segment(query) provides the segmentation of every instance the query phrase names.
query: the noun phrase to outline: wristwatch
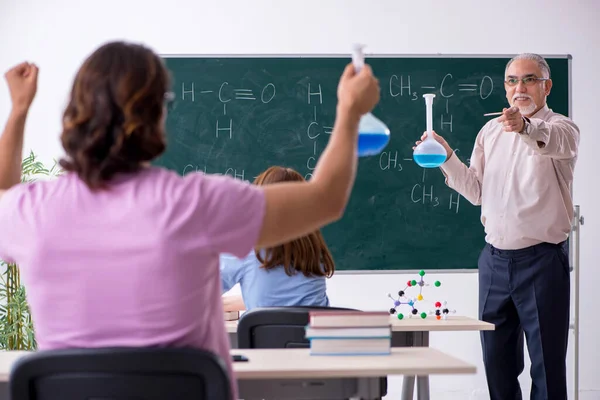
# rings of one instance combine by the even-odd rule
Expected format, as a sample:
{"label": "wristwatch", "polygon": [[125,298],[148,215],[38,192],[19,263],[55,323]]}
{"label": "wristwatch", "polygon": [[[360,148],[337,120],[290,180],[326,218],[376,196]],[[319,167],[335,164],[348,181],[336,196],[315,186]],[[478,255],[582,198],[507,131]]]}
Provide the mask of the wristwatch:
{"label": "wristwatch", "polygon": [[523,125],[523,129],[519,132],[520,134],[529,135],[530,131],[530,120],[526,117],[522,116],[524,124]]}

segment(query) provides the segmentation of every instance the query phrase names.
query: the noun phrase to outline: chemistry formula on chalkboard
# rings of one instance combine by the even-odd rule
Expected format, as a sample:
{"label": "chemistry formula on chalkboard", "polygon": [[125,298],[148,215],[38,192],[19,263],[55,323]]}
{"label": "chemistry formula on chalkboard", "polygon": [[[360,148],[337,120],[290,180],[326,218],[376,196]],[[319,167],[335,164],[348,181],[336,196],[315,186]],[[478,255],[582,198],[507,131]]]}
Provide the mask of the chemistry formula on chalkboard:
{"label": "chemistry formula on chalkboard", "polygon": [[[181,102],[213,101],[222,106],[222,116],[214,120],[214,138],[224,138],[235,140],[234,135],[236,123],[231,115],[227,112],[228,107],[237,102],[253,101],[266,106],[274,100],[277,94],[277,89],[274,83],[270,82],[261,87],[252,89],[234,85],[233,82],[224,81],[214,88],[199,88],[195,81],[182,82],[176,95]],[[392,74],[387,80],[385,86],[391,98],[403,97],[412,102],[418,100],[423,101],[417,94],[439,90],[443,110],[437,114],[441,135],[446,131],[453,132],[454,126],[452,113],[450,109],[450,98],[463,92],[475,93],[483,100],[489,97],[495,87],[491,77],[485,75],[476,83],[460,83],[452,90],[453,73],[446,73],[437,85],[416,85],[412,76]],[[311,119],[307,121],[303,130],[312,151],[307,155],[304,167],[301,171],[309,181],[322,149],[315,140],[321,135],[332,135],[334,120],[323,121],[319,119],[318,109],[324,104],[323,89],[322,84],[309,82],[304,86],[306,102],[311,111]],[[445,197],[437,193],[435,186],[426,182],[427,171],[423,171],[410,189],[410,198],[413,203],[429,204],[435,207],[441,206],[455,213],[459,213],[460,195],[449,188],[441,187]],[[379,170],[402,171],[409,162],[414,164],[415,160],[408,151],[403,154],[391,149],[377,153]],[[240,179],[250,181],[262,171],[249,171],[242,166],[232,166],[220,171],[209,171],[206,165],[196,165],[188,162],[182,169],[181,174],[201,170],[205,172],[227,174]],[[416,139],[420,135],[418,131],[413,134]],[[455,152],[460,153],[460,149],[456,148]]]}
{"label": "chemistry formula on chalkboard", "polygon": [[[507,105],[504,87],[504,69],[509,57],[445,56],[408,56],[366,57],[365,61],[371,66],[381,85],[381,99],[372,113],[389,128],[389,140],[372,155],[359,158],[356,179],[344,217],[321,230],[335,259],[337,271],[378,271],[442,269],[474,269],[486,236],[480,220],[481,210],[447,186],[441,169],[425,167],[415,161],[413,147],[427,129],[431,129],[446,139],[454,154],[468,166],[475,139],[481,128],[492,119],[484,114],[500,110]],[[333,133],[337,101],[337,87],[341,73],[349,61],[348,57],[277,56],[201,57],[172,56],[163,58],[173,77],[171,89],[174,99],[167,108],[167,150],[155,163],[184,175],[198,171],[210,174],[222,174],[251,183],[259,173],[273,165],[292,167],[310,180],[320,156]],[[553,73],[553,89],[547,101],[554,111],[569,115],[569,67],[566,58],[547,58]],[[425,102],[432,100],[430,128]]]}

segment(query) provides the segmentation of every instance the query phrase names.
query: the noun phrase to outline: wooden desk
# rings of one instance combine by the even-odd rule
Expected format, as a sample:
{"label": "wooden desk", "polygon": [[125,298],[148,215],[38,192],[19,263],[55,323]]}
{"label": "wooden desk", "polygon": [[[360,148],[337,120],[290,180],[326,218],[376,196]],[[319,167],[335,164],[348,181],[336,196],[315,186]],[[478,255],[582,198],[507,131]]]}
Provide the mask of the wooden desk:
{"label": "wooden desk", "polygon": [[[390,322],[392,330],[392,347],[429,347],[429,332],[458,331],[472,331],[495,330],[495,325],[472,318],[463,316],[450,316],[445,320],[438,320],[433,317],[429,316],[425,319],[419,317],[407,318],[400,320],[396,316],[390,315]],[[407,372],[404,377],[402,396],[402,400],[413,399],[415,383],[416,380],[418,396],[422,394],[428,398],[429,394],[429,379],[428,375],[422,376],[411,375]],[[232,348],[237,348],[237,327],[238,321],[226,321],[226,329],[229,335]]]}
{"label": "wooden desk", "polygon": [[[394,316],[390,316],[390,323],[392,330],[392,346],[396,347],[419,346],[428,346],[429,340],[429,332],[466,331],[473,331],[494,330],[495,328],[493,324],[468,317],[460,316],[450,316],[445,320],[439,320],[429,317],[425,319],[417,318],[408,318],[401,320]],[[231,348],[237,348],[237,330],[238,320],[225,322],[227,332],[230,339]]]}
{"label": "wooden desk", "polygon": [[[419,376],[426,376],[434,374],[476,374],[476,367],[433,348],[394,348],[390,356],[311,356],[308,349],[232,349],[231,354],[242,354],[248,358],[249,362],[234,362],[233,366],[238,382],[240,398],[247,400],[276,398],[281,399],[310,398],[350,398],[375,399],[381,397],[379,377],[390,375],[398,375],[415,374]],[[4,382],[5,390],[13,363],[29,352],[0,352],[0,382]],[[429,394],[419,394],[419,399],[429,399]],[[5,397],[0,394],[0,399],[8,398],[7,393],[3,393]]]}
{"label": "wooden desk", "polygon": [[[401,320],[394,316],[390,316],[390,322],[393,332],[413,332],[417,331],[421,332],[444,331],[471,331],[494,330],[494,325],[489,323],[468,317],[460,316],[450,316],[445,320],[437,320],[431,317],[424,319],[414,317]],[[225,322],[227,333],[237,335],[237,330],[238,320]]]}
{"label": "wooden desk", "polygon": [[232,349],[231,354],[242,354],[248,358],[249,362],[234,362],[233,366],[238,379],[247,380],[269,378],[269,379],[321,377],[326,378],[355,377],[379,377],[387,375],[395,375],[472,374],[476,373],[476,367],[454,357],[432,348],[393,348],[391,355],[357,356],[310,356],[310,349]]}
{"label": "wooden desk", "polygon": [[390,322],[393,332],[408,332],[421,331],[425,332],[440,331],[471,331],[494,330],[495,328],[493,324],[469,317],[461,316],[450,316],[445,320],[437,320],[433,317],[429,316],[425,319],[415,317],[411,318],[407,318],[400,320],[394,316],[390,316]]}

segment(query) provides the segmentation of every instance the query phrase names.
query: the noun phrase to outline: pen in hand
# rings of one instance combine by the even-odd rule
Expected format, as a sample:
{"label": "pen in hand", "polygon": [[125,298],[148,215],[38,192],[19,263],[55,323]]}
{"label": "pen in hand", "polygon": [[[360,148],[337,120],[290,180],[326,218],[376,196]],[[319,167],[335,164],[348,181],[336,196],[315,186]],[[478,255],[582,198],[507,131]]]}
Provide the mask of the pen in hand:
{"label": "pen in hand", "polygon": [[487,113],[483,115],[485,116],[494,116],[501,115],[504,113],[502,112],[493,112],[491,113]]}

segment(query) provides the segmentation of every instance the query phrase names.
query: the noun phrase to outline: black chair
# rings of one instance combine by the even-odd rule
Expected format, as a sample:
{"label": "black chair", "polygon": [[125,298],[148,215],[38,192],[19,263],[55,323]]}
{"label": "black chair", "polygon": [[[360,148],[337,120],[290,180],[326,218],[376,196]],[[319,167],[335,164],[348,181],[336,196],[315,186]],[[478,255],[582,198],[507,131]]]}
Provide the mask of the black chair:
{"label": "black chair", "polygon": [[[274,307],[256,308],[244,313],[238,323],[237,332],[238,348],[242,349],[261,348],[310,348],[310,342],[305,337],[305,328],[309,323],[309,314],[311,310],[331,310],[360,311],[355,309],[331,307],[307,306],[295,306],[293,307]],[[387,392],[387,377],[380,377],[381,392],[384,396]]]}
{"label": "black chair", "polygon": [[256,308],[242,314],[237,327],[238,348],[242,349],[259,348],[310,348],[310,343],[305,337],[305,328],[309,321],[309,312],[312,310],[342,310],[359,311],[354,309],[345,308],[310,306],[296,306],[292,307],[274,307]]}
{"label": "black chair", "polygon": [[231,400],[230,381],[226,366],[222,359],[213,353],[199,349],[153,348],[99,348],[97,349],[74,349],[41,351],[29,354],[17,361],[12,368],[9,382],[10,400],[17,400],[93,400],[187,400],[216,399]]}

